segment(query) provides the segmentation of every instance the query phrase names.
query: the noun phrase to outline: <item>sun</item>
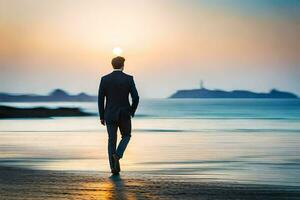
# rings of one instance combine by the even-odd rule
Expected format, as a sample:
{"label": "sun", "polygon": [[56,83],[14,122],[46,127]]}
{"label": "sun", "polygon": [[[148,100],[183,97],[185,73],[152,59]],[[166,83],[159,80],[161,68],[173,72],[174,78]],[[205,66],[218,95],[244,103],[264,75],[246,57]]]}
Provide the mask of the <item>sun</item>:
{"label": "sun", "polygon": [[122,54],[123,50],[119,47],[115,47],[114,49],[113,47],[113,54],[117,55],[115,56],[120,56]]}

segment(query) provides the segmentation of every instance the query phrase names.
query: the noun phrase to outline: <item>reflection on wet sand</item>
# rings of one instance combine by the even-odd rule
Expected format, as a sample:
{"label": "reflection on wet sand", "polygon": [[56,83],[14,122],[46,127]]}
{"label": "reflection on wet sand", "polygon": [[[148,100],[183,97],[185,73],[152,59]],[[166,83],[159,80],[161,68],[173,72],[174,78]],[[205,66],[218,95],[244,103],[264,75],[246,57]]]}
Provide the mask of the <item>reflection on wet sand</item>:
{"label": "reflection on wet sand", "polygon": [[134,193],[131,192],[126,189],[126,183],[121,179],[120,175],[111,175],[107,180],[103,181],[103,180],[95,182],[89,182],[85,183],[80,186],[80,190],[83,191],[79,194],[85,199],[93,199],[93,198],[105,200],[115,199],[128,200],[135,200],[137,199]]}
{"label": "reflection on wet sand", "polygon": [[[154,198],[154,196],[148,194],[148,195],[139,194],[137,199],[137,196],[135,192],[128,190],[133,187],[137,188],[141,188],[144,185],[142,181],[136,180],[128,180],[124,181],[121,177],[121,175],[111,175],[108,179],[95,181],[84,182],[84,183],[80,185],[80,192],[81,190],[80,196],[84,199],[97,199],[108,200],[112,199],[129,200],[134,200],[144,198],[142,199],[151,197]],[[78,194],[75,195],[78,196]]]}
{"label": "reflection on wet sand", "polygon": [[113,175],[109,177],[110,181],[107,183],[110,183],[112,187],[112,193],[114,198],[119,199],[135,200],[137,199],[134,193],[131,192],[126,189],[126,185],[125,185],[123,180],[122,180],[120,175]]}

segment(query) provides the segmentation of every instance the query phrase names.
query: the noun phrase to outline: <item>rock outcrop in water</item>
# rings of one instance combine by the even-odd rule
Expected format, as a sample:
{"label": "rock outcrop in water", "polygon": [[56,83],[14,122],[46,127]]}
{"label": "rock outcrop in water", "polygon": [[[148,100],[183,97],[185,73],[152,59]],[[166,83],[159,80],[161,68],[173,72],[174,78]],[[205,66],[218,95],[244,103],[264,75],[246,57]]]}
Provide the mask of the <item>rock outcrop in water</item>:
{"label": "rock outcrop in water", "polygon": [[13,118],[40,118],[59,117],[63,117],[84,116],[90,116],[94,115],[94,114],[81,111],[79,108],[67,108],[63,107],[51,109],[51,108],[42,107],[30,108],[18,108],[7,106],[0,106],[0,119]]}
{"label": "rock outcrop in water", "polygon": [[200,88],[202,89],[181,90],[178,91],[170,96],[169,98],[298,98],[298,96],[292,93],[288,92],[281,91],[274,89],[269,92],[270,93],[258,93],[250,91],[242,90],[225,91],[223,90],[211,90],[204,88]]}

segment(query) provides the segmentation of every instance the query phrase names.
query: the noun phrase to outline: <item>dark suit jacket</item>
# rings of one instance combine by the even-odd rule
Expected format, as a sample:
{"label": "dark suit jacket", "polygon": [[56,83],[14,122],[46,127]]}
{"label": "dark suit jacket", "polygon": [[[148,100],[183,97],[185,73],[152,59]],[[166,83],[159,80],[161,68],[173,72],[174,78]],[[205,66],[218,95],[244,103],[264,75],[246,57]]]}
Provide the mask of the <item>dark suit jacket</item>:
{"label": "dark suit jacket", "polygon": [[[103,119],[108,123],[118,122],[120,120],[125,119],[129,119],[134,116],[136,110],[139,102],[139,98],[137,90],[132,76],[126,74],[121,71],[113,71],[113,72],[101,78],[98,95],[98,108],[101,121]],[[129,93],[132,99],[132,103],[130,106],[129,97]],[[105,105],[103,104],[105,99]]]}

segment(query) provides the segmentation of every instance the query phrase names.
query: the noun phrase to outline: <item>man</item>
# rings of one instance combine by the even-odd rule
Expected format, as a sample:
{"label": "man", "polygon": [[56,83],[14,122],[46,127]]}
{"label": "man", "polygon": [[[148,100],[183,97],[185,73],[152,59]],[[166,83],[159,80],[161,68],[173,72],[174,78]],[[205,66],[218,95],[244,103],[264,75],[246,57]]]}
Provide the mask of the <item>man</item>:
{"label": "man", "polygon": [[[131,117],[134,117],[135,112],[137,108],[139,102],[139,98],[137,90],[132,76],[123,73],[125,59],[119,56],[112,59],[113,72],[101,78],[98,95],[98,106],[101,124],[107,127],[108,137],[108,150],[109,162],[112,174],[118,174],[120,171],[120,165],[119,161],[123,156],[125,150],[129,142],[131,135]],[[116,149],[117,137],[117,129],[119,128],[122,138]],[[132,104],[130,104],[129,99],[129,93],[132,99]]]}

